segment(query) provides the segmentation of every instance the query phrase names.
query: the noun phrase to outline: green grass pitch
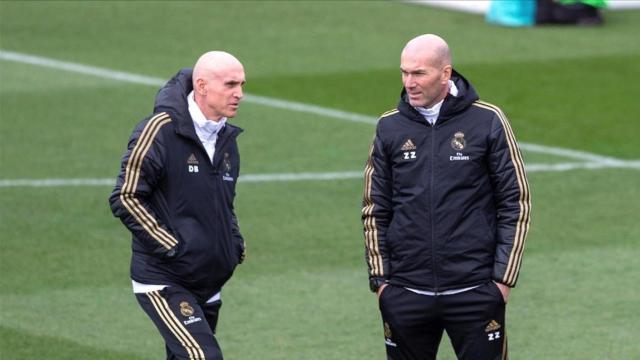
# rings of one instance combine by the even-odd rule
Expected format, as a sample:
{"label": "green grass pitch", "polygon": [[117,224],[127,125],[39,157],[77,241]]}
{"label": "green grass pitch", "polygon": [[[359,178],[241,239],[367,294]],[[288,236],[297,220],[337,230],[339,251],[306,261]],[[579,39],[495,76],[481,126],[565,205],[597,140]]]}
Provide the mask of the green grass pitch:
{"label": "green grass pitch", "polygon": [[[332,1],[270,2],[0,2],[0,49],[167,79],[181,67],[189,67],[204,50],[225,49],[245,63],[248,93],[374,116],[395,106],[400,89],[399,54],[406,40],[427,31],[443,35],[451,44],[456,68],[472,81],[483,99],[503,107],[520,142],[588,152],[637,164],[639,158],[640,106],[637,82],[640,73],[639,10],[605,13],[607,24],[601,28],[554,27],[511,29],[487,25],[479,16],[396,2]],[[239,183],[237,210],[248,246],[248,258],[225,288],[218,337],[227,359],[384,359],[384,344],[376,299],[368,290],[360,210],[362,179],[322,181]],[[107,208],[111,186],[0,187],[0,359],[160,359],[165,355],[161,338],[133,298],[129,278],[130,236]],[[640,169],[626,167],[529,172],[534,212],[518,287],[512,293],[508,310],[509,352],[512,359],[640,359],[638,296],[640,277]],[[115,178],[132,126],[151,111],[156,88],[0,59],[0,180],[63,178]],[[247,130],[239,139],[243,174],[362,171],[374,126],[245,102],[233,122]],[[561,164],[578,160],[556,154],[524,151],[527,165]],[[446,338],[439,358],[455,359]]]}

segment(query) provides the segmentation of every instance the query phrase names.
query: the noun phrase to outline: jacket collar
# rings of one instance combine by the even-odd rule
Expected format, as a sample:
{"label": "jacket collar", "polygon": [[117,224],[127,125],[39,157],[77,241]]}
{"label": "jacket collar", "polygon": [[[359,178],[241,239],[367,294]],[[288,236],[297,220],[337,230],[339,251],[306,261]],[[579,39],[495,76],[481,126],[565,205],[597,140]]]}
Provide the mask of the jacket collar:
{"label": "jacket collar", "polygon": [[[464,76],[459,73],[454,69],[452,72],[451,78],[458,90],[457,96],[448,93],[442,104],[436,125],[440,124],[451,118],[457,114],[467,109],[474,102],[479,99],[478,95],[473,87]],[[398,106],[399,112],[412,120],[423,123],[427,123],[424,118],[408,101],[406,89],[403,88]]]}

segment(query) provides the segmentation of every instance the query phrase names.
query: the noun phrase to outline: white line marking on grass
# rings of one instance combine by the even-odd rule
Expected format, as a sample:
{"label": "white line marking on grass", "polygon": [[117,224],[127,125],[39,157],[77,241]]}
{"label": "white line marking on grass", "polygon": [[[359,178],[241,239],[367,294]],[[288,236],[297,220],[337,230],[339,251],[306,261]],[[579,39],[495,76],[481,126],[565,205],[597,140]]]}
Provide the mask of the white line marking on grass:
{"label": "white line marking on grass", "polygon": [[280,182],[285,181],[321,180],[338,180],[347,179],[364,178],[364,170],[362,171],[332,172],[324,173],[313,173],[309,172],[299,173],[264,174],[256,174],[242,175],[238,178],[240,182],[271,182],[276,181]]}
{"label": "white line marking on grass", "polygon": [[605,164],[613,165],[626,162],[623,160],[582,151],[570,149],[554,147],[528,143],[519,143],[519,147],[523,150],[530,151],[530,152],[547,154],[569,158],[588,161]]}
{"label": "white line marking on grass", "polygon": [[151,86],[161,86],[167,82],[160,78],[152,77],[102,68],[76,63],[62,61],[49,58],[24,54],[10,51],[0,50],[0,60],[10,61],[50,68],[88,75],[113,80]]}
{"label": "white line marking on grass", "polygon": [[[161,87],[167,81],[163,79],[97,67],[76,63],[62,61],[53,59],[14,52],[10,51],[0,50],[0,60],[10,61],[50,68],[88,75],[94,76],[106,79],[144,85],[155,86]],[[376,118],[369,116],[338,110],[326,108],[314,105],[285,100],[250,94],[245,94],[244,101],[269,107],[301,112],[324,116],[343,120],[373,124],[377,122]]]}
{"label": "white line marking on grass", "polygon": [[0,188],[9,187],[50,187],[71,186],[75,187],[80,186],[115,186],[115,178],[66,178],[68,179],[60,178],[53,178],[51,179],[10,179],[0,180]]}
{"label": "white line marking on grass", "polygon": [[[363,179],[363,171],[348,171],[346,172],[337,172],[317,173],[313,172],[293,173],[265,174],[255,174],[241,175],[239,181],[245,183],[278,182],[305,181],[320,181],[354,179]],[[0,188],[15,187],[57,187],[68,186],[72,187],[85,186],[115,186],[115,179],[109,178],[59,178],[57,179],[10,179],[0,180]],[[542,172],[559,172],[580,169],[624,168],[633,169],[640,169],[640,161],[619,161],[615,163],[580,163],[582,162],[549,164],[537,163],[525,165],[527,173]]]}
{"label": "white line marking on grass", "polygon": [[[363,178],[364,171],[353,171],[349,172],[339,172],[317,173],[306,172],[302,173],[257,174],[240,175],[239,181],[251,183],[262,182],[283,182],[294,181],[317,180],[321,181],[328,180],[339,180],[346,179]],[[8,179],[0,180],[0,188],[9,187],[41,187],[80,186],[115,186],[115,178],[57,178],[55,179]]]}
{"label": "white line marking on grass", "polygon": [[[119,81],[152,86],[161,86],[165,83],[163,79],[91,66],[9,51],[0,50],[0,60],[4,60],[52,68]],[[269,107],[312,114],[343,120],[371,124],[377,124],[377,118],[365,115],[327,108],[309,104],[255,95],[245,94],[246,102],[262,105]],[[519,143],[521,148],[528,151],[548,154],[609,165],[615,165],[623,160],[599,155],[583,151],[553,147],[527,143]]]}
{"label": "white line marking on grass", "polygon": [[640,161],[628,161],[616,160],[618,161],[608,163],[602,162],[580,163],[581,162],[573,163],[540,164],[525,164],[525,166],[527,173],[538,172],[559,172],[580,169],[585,169],[590,170],[610,168],[636,169],[640,169]]}
{"label": "white line marking on grass", "polygon": [[258,104],[270,107],[318,115],[343,120],[371,124],[375,125],[377,122],[377,118],[365,115],[327,108],[319,106],[291,101],[255,95],[245,94],[245,100],[251,103]]}

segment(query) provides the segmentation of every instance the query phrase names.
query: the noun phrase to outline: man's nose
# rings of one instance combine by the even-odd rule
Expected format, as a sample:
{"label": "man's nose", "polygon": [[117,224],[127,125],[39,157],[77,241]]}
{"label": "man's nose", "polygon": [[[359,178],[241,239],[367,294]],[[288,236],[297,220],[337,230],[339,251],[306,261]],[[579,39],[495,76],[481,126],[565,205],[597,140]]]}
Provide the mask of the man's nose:
{"label": "man's nose", "polygon": [[407,75],[403,80],[404,84],[403,84],[405,88],[409,88],[414,86],[415,83],[412,76],[411,75]]}

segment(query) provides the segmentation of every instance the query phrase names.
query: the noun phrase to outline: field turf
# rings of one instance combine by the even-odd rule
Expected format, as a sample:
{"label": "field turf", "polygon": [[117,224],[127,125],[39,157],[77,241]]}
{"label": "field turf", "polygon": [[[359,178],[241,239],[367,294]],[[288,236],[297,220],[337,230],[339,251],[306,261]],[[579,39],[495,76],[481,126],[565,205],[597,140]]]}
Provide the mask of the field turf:
{"label": "field turf", "polygon": [[[520,142],[595,154],[637,165],[553,171],[551,165],[583,161],[557,152],[524,151],[525,163],[539,167],[529,173],[534,211],[518,287],[513,290],[507,311],[511,359],[640,359],[640,325],[638,284],[640,280],[640,173],[638,169],[640,128],[637,78],[640,74],[639,10],[605,12],[606,24],[600,28],[553,27],[514,29],[486,25],[480,16],[396,2],[371,1],[231,2],[4,2],[0,4],[0,50],[10,51],[166,79],[210,49],[225,49],[245,63],[248,93],[367,115],[372,118],[395,106],[401,86],[398,61],[404,43],[415,35],[430,32],[444,36],[452,48],[456,68],[471,80],[484,100],[503,107]],[[225,288],[218,336],[226,359],[384,359],[384,345],[376,298],[368,291],[360,210],[362,178],[281,182],[241,182],[238,186],[237,211],[248,246],[248,257]],[[111,186],[0,186],[0,357],[4,359],[160,359],[165,355],[161,337],[133,298],[129,277],[130,236],[107,207]],[[115,178],[128,137],[135,124],[151,111],[157,86],[141,85],[0,59],[0,181],[18,179],[52,179]],[[240,138],[243,174],[363,171],[374,125],[245,102],[233,122],[246,130]],[[439,359],[455,359],[445,337]]]}

